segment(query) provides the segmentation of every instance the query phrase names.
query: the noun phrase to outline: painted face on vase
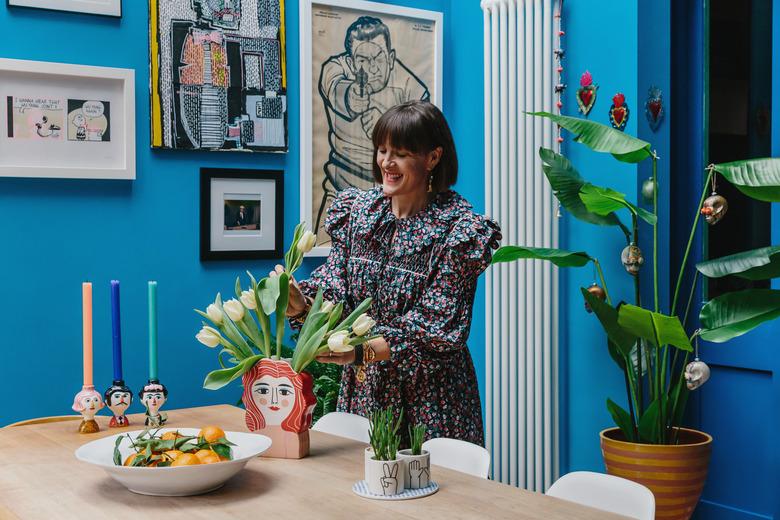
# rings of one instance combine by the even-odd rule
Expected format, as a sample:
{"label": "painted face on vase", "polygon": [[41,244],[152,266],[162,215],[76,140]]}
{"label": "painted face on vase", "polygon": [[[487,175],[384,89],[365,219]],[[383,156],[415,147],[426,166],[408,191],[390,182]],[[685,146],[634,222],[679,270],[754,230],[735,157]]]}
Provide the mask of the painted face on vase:
{"label": "painted face on vase", "polygon": [[162,391],[152,390],[154,391],[144,391],[141,401],[148,410],[149,414],[153,416],[158,415],[160,409],[166,401],[166,397]]}
{"label": "painted face on vase", "polygon": [[85,387],[82,391],[77,394],[74,399],[73,410],[81,413],[85,421],[93,420],[98,411],[102,409],[105,405],[99,393],[95,391],[93,387]]}
{"label": "painted face on vase", "polygon": [[132,400],[132,394],[128,391],[115,391],[111,393],[108,402],[108,406],[115,416],[120,416],[124,415]]}
{"label": "painted face on vase", "polygon": [[264,415],[267,425],[272,426],[279,426],[291,414],[295,400],[295,388],[289,378],[285,377],[273,377],[269,375],[264,375],[255,382],[252,389],[252,394],[254,402]]}

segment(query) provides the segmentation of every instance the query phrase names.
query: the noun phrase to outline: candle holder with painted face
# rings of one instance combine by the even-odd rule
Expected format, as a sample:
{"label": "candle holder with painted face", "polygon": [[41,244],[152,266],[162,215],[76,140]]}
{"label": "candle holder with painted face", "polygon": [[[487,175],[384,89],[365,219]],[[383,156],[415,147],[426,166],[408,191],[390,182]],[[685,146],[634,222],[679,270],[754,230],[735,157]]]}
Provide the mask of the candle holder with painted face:
{"label": "candle holder with painted face", "polygon": [[244,387],[243,400],[246,410],[246,423],[249,430],[264,434],[272,439],[271,448],[263,455],[271,457],[298,459],[306,456],[309,451],[309,431],[316,402],[316,398],[314,394],[312,377],[306,372],[296,373],[291,367],[288,361],[268,359],[259,360],[242,378]]}
{"label": "candle holder with painted face", "polygon": [[113,416],[109,423],[109,427],[113,428],[120,427],[125,427],[130,424],[125,414],[131,403],[133,398],[132,390],[127,386],[123,380],[114,380],[112,385],[104,392],[105,403],[112,412]]}
{"label": "candle holder with painted face", "polygon": [[166,401],[168,393],[167,388],[156,379],[150,379],[148,382],[138,394],[142,404],[146,407],[146,415],[145,426],[152,427],[159,427],[165,424],[167,420],[167,415],[159,411]]}
{"label": "candle holder with painted face", "polygon": [[89,385],[85,385],[80,392],[75,395],[72,409],[82,414],[83,419],[79,426],[79,433],[97,433],[100,429],[95,417],[98,411],[104,407],[105,405],[99,392],[95,391],[94,386]]}

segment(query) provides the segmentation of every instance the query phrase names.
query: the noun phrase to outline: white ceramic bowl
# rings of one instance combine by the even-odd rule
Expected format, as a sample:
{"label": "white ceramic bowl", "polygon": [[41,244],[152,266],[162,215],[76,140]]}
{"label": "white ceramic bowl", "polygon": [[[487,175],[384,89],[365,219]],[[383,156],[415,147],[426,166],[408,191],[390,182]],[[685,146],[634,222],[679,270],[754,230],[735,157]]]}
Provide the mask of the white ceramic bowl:
{"label": "white ceramic bowl", "polygon": [[[233,460],[201,465],[155,468],[116,466],[113,461],[114,446],[118,436],[130,435],[133,439],[144,431],[136,430],[105,437],[85,444],[76,450],[75,455],[77,459],[103,468],[110,476],[135,493],[160,496],[185,496],[205,493],[219,488],[229,479],[243,469],[247,462],[267,450],[272,442],[268,436],[246,432],[226,432],[226,439],[237,445],[232,447]],[[177,430],[185,435],[197,435],[200,430],[191,428],[162,428],[160,433]],[[134,451],[126,438],[119,447],[123,461]]]}

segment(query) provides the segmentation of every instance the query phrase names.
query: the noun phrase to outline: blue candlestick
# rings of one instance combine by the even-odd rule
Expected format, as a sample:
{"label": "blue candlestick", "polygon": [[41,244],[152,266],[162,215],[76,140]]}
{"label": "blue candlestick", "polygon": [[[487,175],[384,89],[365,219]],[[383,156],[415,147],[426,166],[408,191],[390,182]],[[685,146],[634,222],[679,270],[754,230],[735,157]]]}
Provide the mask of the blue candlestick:
{"label": "blue candlestick", "polygon": [[111,280],[111,299],[112,321],[113,358],[114,380],[122,380],[121,336],[120,317],[119,284],[117,280]]}

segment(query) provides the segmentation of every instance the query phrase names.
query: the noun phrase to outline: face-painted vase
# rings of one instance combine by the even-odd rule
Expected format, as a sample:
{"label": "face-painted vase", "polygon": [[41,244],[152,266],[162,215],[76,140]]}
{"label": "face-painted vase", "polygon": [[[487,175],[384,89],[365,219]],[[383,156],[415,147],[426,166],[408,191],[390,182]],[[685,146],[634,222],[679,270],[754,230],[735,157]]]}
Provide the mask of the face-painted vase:
{"label": "face-painted vase", "polygon": [[272,441],[271,448],[262,454],[268,457],[297,459],[305,457],[309,452],[309,429],[312,423],[312,416],[316,403],[316,398],[313,391],[313,381],[310,375],[304,372],[296,373],[286,360],[266,359],[259,360],[242,378],[244,389],[242,399],[246,409],[246,423],[249,430],[268,436]]}

